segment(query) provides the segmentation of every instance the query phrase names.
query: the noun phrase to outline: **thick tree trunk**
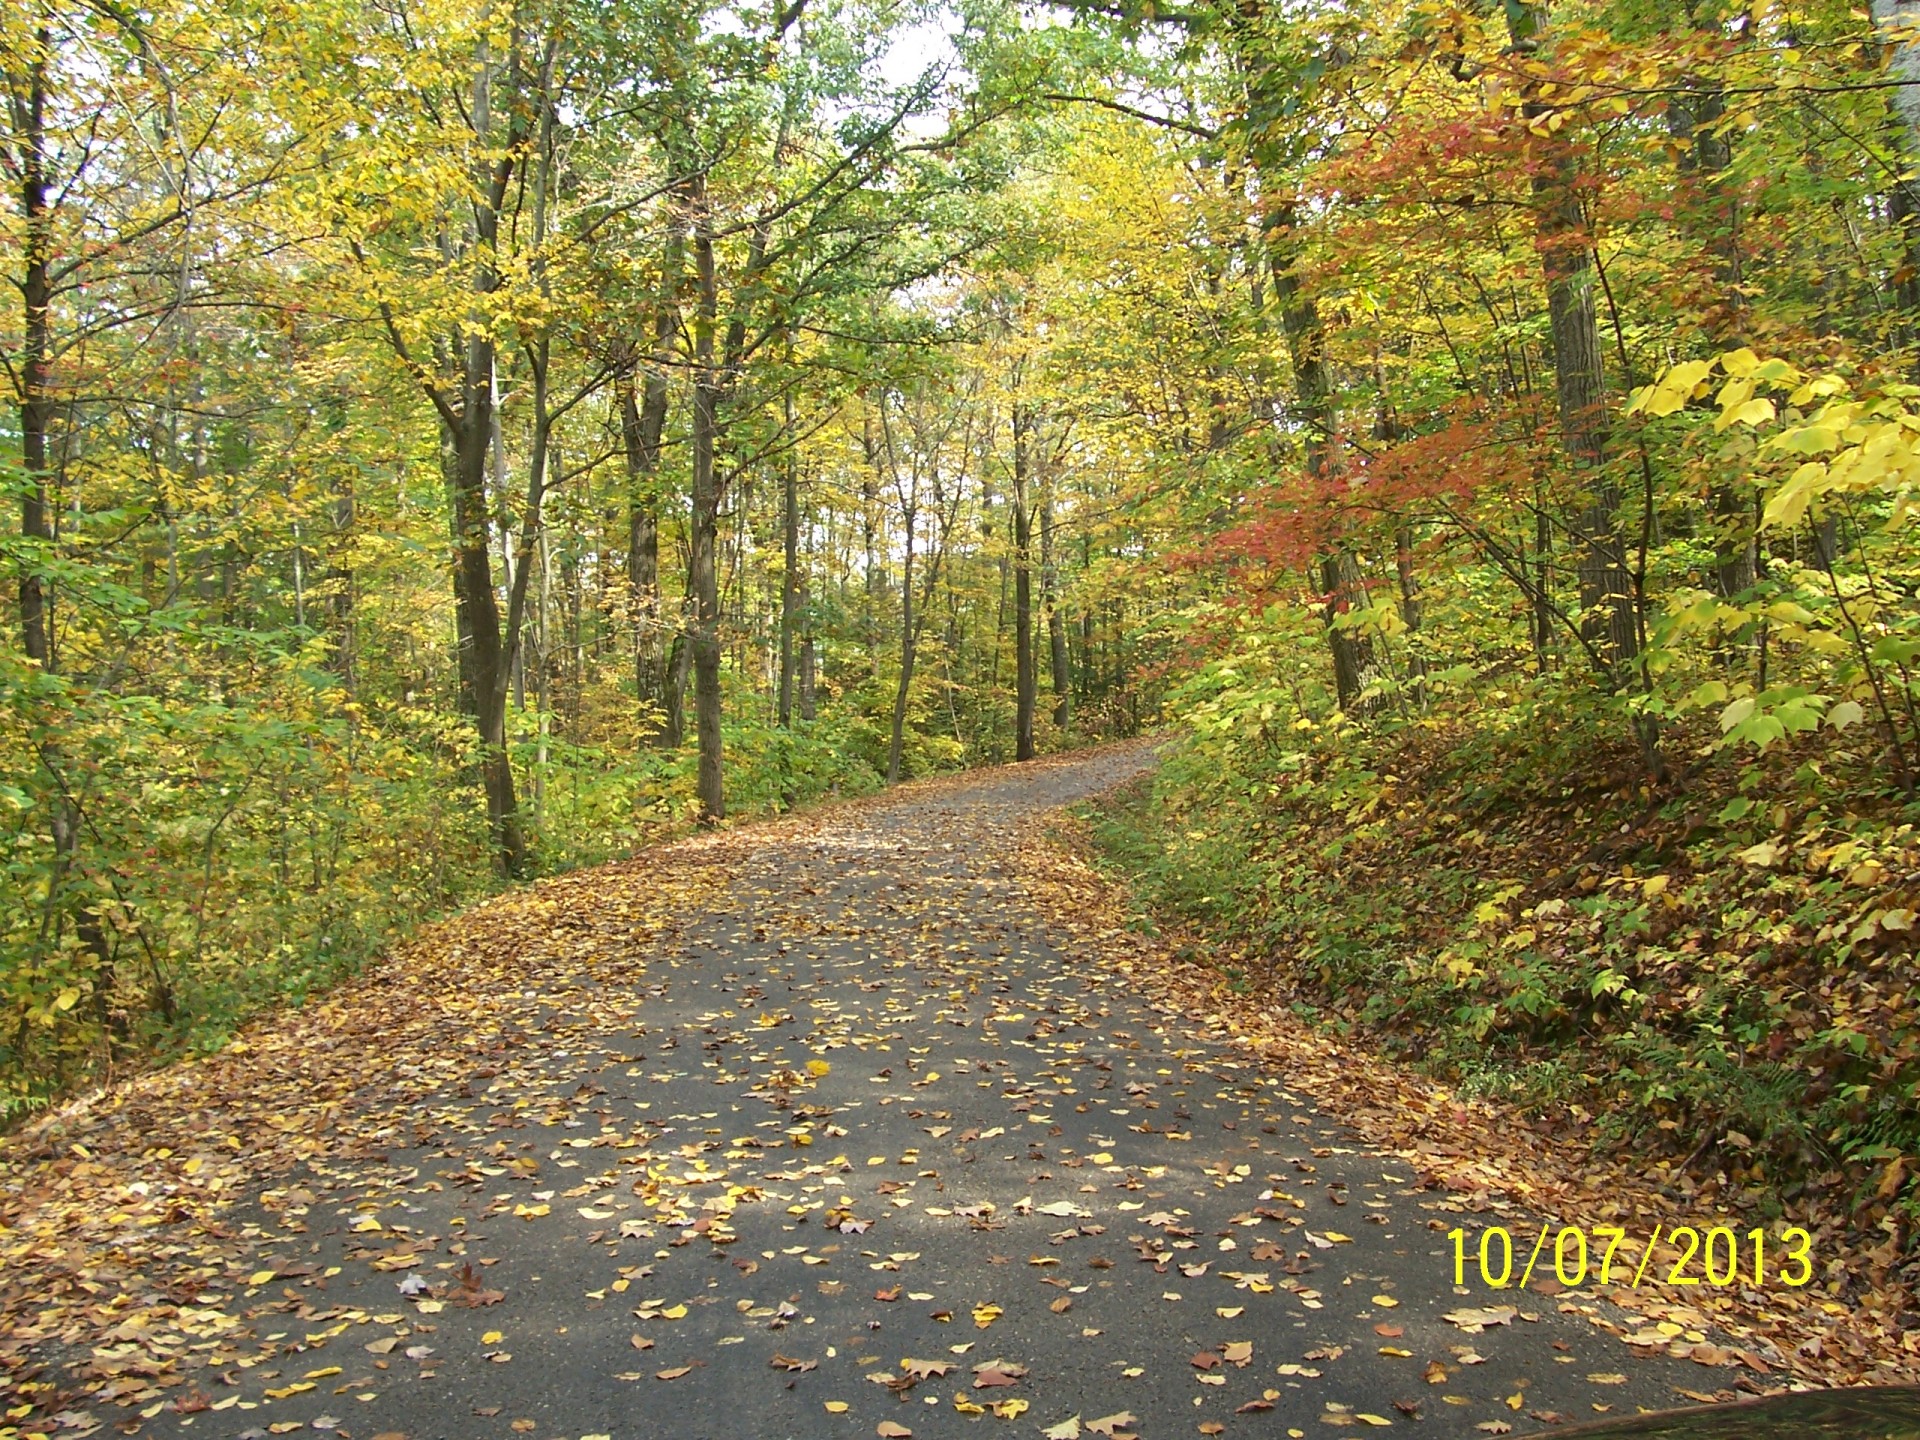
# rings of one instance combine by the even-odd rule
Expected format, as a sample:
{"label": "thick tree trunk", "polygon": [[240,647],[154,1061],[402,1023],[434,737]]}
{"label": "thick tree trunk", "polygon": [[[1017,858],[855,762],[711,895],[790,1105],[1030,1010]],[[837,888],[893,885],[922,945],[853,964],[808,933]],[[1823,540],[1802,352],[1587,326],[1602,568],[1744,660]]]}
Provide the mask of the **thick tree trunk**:
{"label": "thick tree trunk", "polygon": [[492,341],[475,333],[465,340],[459,427],[454,434],[456,556],[461,598],[467,618],[473,713],[480,749],[479,762],[489,825],[500,870],[509,877],[523,871],[526,854],[518,817],[513,775],[506,744],[509,657],[502,639],[502,620],[491,574],[491,528],[487,484],[492,437],[491,378],[494,358]]}
{"label": "thick tree trunk", "polygon": [[690,528],[690,587],[693,610],[689,635],[694,681],[695,728],[699,754],[696,791],[707,822],[717,822],[725,817],[722,741],[720,607],[716,566],[718,490],[715,462],[721,385],[715,354],[718,299],[713,236],[704,179],[697,181],[694,251],[698,311],[694,328],[694,379],[692,433],[692,484]]}

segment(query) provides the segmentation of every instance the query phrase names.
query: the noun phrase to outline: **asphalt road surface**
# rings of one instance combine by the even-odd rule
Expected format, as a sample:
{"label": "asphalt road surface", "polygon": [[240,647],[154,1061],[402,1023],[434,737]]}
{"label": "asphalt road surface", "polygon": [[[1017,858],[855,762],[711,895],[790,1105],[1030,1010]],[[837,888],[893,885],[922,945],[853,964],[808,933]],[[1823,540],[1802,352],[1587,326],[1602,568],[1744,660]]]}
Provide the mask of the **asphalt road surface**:
{"label": "asphalt road surface", "polygon": [[[245,1324],[217,1336],[191,1388],[125,1433],[251,1437],[315,1430],[343,1437],[653,1440],[657,1437],[1303,1436],[1333,1433],[1519,1434],[1675,1402],[1674,1388],[1703,1383],[1696,1365],[1635,1357],[1592,1319],[1620,1316],[1596,1296],[1513,1293],[1506,1313],[1483,1290],[1456,1292],[1448,1230],[1462,1221],[1399,1160],[1369,1149],[1275,1074],[1220,1047],[1113,983],[1064,918],[1037,915],[1004,862],[1017,826],[1138,774],[1152,754],[1138,746],[918,788],[725,841],[727,879],[645,945],[638,1007],[586,987],[529,997],[521,1026],[474,1055],[470,1073],[423,1104],[383,1158],[311,1162],[236,1208],[232,1226],[257,1225],[247,1295],[217,1296]],[[596,921],[591,889],[513,944],[577,950],[588,970],[626,942]],[[605,902],[644,903],[648,869],[608,871]],[[1491,1309],[1480,1334],[1444,1316]]]}

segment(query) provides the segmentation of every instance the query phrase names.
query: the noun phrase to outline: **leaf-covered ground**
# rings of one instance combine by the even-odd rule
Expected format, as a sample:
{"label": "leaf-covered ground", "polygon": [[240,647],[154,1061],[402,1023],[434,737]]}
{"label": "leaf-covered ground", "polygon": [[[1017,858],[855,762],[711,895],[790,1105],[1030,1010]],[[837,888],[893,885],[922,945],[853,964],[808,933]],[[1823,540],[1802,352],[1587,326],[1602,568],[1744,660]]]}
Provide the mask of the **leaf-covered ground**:
{"label": "leaf-covered ground", "polygon": [[1124,928],[1119,900],[1066,847],[1056,808],[1138,774],[1152,754],[1136,745],[930,784],[784,822],[696,839],[510,895],[429,932],[360,982],[257,1028],[219,1057],[154,1075],[66,1112],[7,1142],[0,1228],[0,1347],[7,1435],[76,1434],[561,1437],[1319,1434],[1329,1427],[1520,1435],[1564,1420],[1808,1380],[1903,1377],[1912,1368],[1881,1329],[1780,1293],[1456,1292],[1447,1230],[1499,1221],[1526,1235],[1535,1210],[1643,1231],[1675,1204],[1616,1175],[1585,1176],[1499,1115],[1279,1019],[1222,1009],[1196,971]]}

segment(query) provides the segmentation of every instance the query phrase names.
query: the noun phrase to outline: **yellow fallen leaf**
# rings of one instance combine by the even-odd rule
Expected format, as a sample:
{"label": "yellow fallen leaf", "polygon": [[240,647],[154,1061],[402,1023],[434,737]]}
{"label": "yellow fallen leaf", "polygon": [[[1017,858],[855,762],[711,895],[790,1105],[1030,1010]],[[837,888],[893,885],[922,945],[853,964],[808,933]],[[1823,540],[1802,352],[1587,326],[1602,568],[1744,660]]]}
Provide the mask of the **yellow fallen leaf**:
{"label": "yellow fallen leaf", "polygon": [[806,1067],[809,1073],[817,1078],[821,1078],[830,1073],[830,1063],[821,1059],[814,1059],[807,1062]]}
{"label": "yellow fallen leaf", "polygon": [[678,1320],[684,1318],[689,1313],[687,1304],[680,1303],[661,1311],[661,1316],[669,1320]]}
{"label": "yellow fallen leaf", "polygon": [[823,1407],[828,1413],[839,1414],[846,1413],[850,1407],[847,1402],[834,1400],[823,1402]]}
{"label": "yellow fallen leaf", "polygon": [[496,1330],[490,1330],[483,1333],[482,1340],[482,1344],[493,1344],[497,1343],[504,1338],[503,1332]]}
{"label": "yellow fallen leaf", "polygon": [[1385,1308],[1396,1308],[1400,1302],[1392,1297],[1385,1295],[1375,1295],[1370,1298],[1374,1304]]}
{"label": "yellow fallen leaf", "polygon": [[990,1408],[995,1415],[1004,1419],[1016,1419],[1030,1407],[1028,1401],[1018,1398],[1012,1398],[993,1404]]}
{"label": "yellow fallen leaf", "polygon": [[253,1273],[248,1277],[247,1284],[251,1286],[258,1286],[267,1284],[276,1278],[277,1271],[270,1269],[264,1269]]}
{"label": "yellow fallen leaf", "polygon": [[303,1379],[314,1380],[326,1378],[342,1373],[342,1367],[335,1365],[310,1370],[304,1373]]}
{"label": "yellow fallen leaf", "polygon": [[1005,1311],[996,1304],[986,1303],[975,1306],[972,1311],[972,1317],[977,1327],[983,1330],[991,1326]]}

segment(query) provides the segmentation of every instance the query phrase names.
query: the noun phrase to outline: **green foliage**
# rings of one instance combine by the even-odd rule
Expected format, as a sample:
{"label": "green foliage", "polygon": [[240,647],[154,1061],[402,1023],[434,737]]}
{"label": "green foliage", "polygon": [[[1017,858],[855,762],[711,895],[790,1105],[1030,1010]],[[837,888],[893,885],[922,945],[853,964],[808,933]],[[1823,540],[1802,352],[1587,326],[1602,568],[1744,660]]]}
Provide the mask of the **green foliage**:
{"label": "green foliage", "polygon": [[1920,860],[1920,811],[1872,794],[1872,755],[1838,756],[1809,731],[1776,742],[1761,763],[1702,721],[1684,732],[1702,757],[1686,788],[1656,798],[1637,780],[1634,751],[1607,739],[1611,708],[1582,685],[1548,677],[1507,687],[1505,704],[1461,698],[1402,725],[1304,726],[1274,681],[1273,646],[1251,629],[1179,693],[1192,722],[1154,780],[1094,812],[1095,838],[1148,908],[1198,928],[1229,987],[1248,976],[1274,1001],[1306,1005],[1325,1020],[1369,1025],[1390,1048],[1470,1091],[1507,1097],[1598,1143],[1683,1156],[1710,1153],[1756,1206],[1777,1205],[1779,1187],[1842,1174],[1870,1221],[1885,1161],[1920,1144],[1920,1020],[1906,975],[1918,922],[1896,881]]}

